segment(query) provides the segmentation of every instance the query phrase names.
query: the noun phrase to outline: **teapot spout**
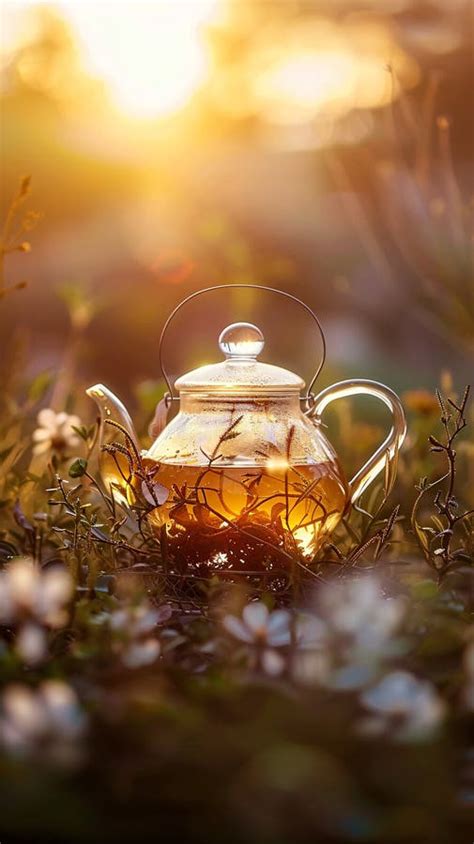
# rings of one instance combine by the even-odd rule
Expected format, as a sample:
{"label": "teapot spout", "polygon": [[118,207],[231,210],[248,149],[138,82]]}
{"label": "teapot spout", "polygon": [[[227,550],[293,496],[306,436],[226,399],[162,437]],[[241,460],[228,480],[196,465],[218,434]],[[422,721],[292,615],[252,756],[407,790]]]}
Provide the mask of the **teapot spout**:
{"label": "teapot spout", "polygon": [[125,406],[108,388],[101,384],[96,384],[86,390],[87,395],[95,401],[100,412],[100,427],[98,441],[100,447],[99,464],[101,476],[107,490],[111,491],[119,502],[123,504],[129,504],[133,502],[133,497],[131,462],[118,450],[113,450],[113,443],[119,442],[130,451],[139,450],[138,441],[131,418]]}
{"label": "teapot spout", "polygon": [[126,431],[138,450],[138,440],[129,414],[123,403],[105,386],[101,384],[97,384],[90,387],[86,390],[87,395],[95,401],[100,411],[101,416],[101,420],[104,424],[108,421],[119,425]]}

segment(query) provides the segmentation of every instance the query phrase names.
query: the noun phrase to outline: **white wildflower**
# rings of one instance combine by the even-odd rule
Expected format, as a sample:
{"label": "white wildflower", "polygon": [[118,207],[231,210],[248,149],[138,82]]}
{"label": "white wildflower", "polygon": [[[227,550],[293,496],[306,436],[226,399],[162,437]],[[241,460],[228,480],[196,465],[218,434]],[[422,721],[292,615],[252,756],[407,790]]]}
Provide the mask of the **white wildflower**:
{"label": "white wildflower", "polygon": [[405,613],[405,604],[402,598],[384,598],[377,580],[365,577],[328,584],[321,592],[321,609],[328,626],[333,633],[348,640],[355,649],[367,652],[383,652],[385,645],[398,627]]}
{"label": "white wildflower", "polygon": [[137,637],[141,635],[149,633],[162,619],[158,609],[154,609],[146,602],[133,606],[129,606],[113,611],[110,617],[110,622],[112,629],[119,631],[124,631],[131,637]]}
{"label": "white wildflower", "polygon": [[360,688],[373,681],[377,674],[379,662],[383,658],[399,651],[400,644],[393,637],[405,613],[405,602],[401,598],[388,599],[384,597],[376,579],[366,577],[333,582],[322,587],[319,597],[319,615],[307,613],[299,618],[295,627],[297,649],[292,659],[292,672],[297,682],[321,684],[334,689],[347,690]]}
{"label": "white wildflower", "polygon": [[122,662],[129,668],[136,668],[153,663],[157,659],[160,654],[161,650],[160,642],[154,638],[148,638],[141,642],[132,643],[125,648],[122,654]]}
{"label": "white wildflower", "polygon": [[57,452],[62,453],[69,450],[74,450],[80,443],[80,439],[74,428],[81,426],[81,421],[77,415],[70,415],[64,412],[57,413],[53,410],[49,408],[45,408],[39,411],[37,418],[38,427],[33,433],[33,440],[35,444],[33,448],[33,453],[37,456],[46,454],[49,452]]}
{"label": "white wildflower", "polygon": [[372,712],[372,716],[360,724],[362,733],[376,735],[387,732],[400,740],[422,739],[430,737],[444,718],[446,709],[444,701],[440,698],[434,686],[428,681],[420,680],[408,672],[402,671],[394,671],[386,676],[376,685],[360,694],[362,703]]}
{"label": "white wildflower", "polygon": [[19,629],[15,642],[15,651],[26,664],[32,666],[39,664],[45,660],[48,652],[46,631],[37,624],[31,623],[27,623]]}
{"label": "white wildflower", "polygon": [[242,618],[231,615],[224,616],[223,626],[233,637],[254,648],[260,659],[260,663],[264,671],[271,676],[281,674],[285,665],[285,660],[274,648],[289,646],[291,642],[291,614],[285,610],[278,610],[270,612],[263,602],[254,602],[245,606],[242,613]]}
{"label": "white wildflower", "polygon": [[65,569],[57,567],[42,569],[30,558],[21,558],[14,561],[6,568],[0,572],[0,624],[14,624],[27,617],[34,618],[40,623],[53,628],[62,627],[67,620],[66,607],[73,593],[73,582],[71,576]]}
{"label": "white wildflower", "polygon": [[47,657],[46,629],[58,629],[65,625],[68,618],[67,605],[73,593],[73,580],[66,570],[58,567],[42,569],[29,558],[22,558],[16,560],[0,572],[0,624],[15,628],[17,635],[15,643],[15,650],[23,661],[30,665],[36,665]]}
{"label": "white wildflower", "polygon": [[68,685],[60,681],[50,680],[42,683],[36,691],[22,685],[12,684],[6,688],[1,699],[0,732],[0,741],[9,752],[21,755],[39,753],[48,756],[52,756],[59,761],[71,761],[71,747],[84,733],[86,726],[86,718],[80,707],[74,690]]}
{"label": "white wildflower", "polygon": [[157,625],[169,619],[172,612],[168,604],[154,610],[146,601],[138,605],[121,608],[113,612],[110,617],[110,628],[118,635],[113,647],[119,653],[124,664],[130,668],[135,668],[150,664],[156,660],[161,652],[161,646],[159,640],[153,634]]}
{"label": "white wildflower", "polygon": [[330,666],[330,659],[328,651],[327,626],[320,618],[313,614],[305,613],[298,616],[295,626],[295,637],[296,649],[292,656],[291,668],[294,679],[298,682],[307,685],[320,684],[327,680]]}
{"label": "white wildflower", "polygon": [[298,615],[295,626],[295,638],[297,648],[301,650],[309,650],[320,649],[326,645],[328,632],[326,623],[314,614],[306,612]]}
{"label": "white wildflower", "polygon": [[273,646],[288,645],[291,640],[290,623],[291,617],[288,611],[284,610],[269,611],[266,605],[262,602],[258,601],[246,605],[243,610],[241,618],[231,615],[224,616],[223,623],[225,629],[236,638],[248,644],[262,644]]}

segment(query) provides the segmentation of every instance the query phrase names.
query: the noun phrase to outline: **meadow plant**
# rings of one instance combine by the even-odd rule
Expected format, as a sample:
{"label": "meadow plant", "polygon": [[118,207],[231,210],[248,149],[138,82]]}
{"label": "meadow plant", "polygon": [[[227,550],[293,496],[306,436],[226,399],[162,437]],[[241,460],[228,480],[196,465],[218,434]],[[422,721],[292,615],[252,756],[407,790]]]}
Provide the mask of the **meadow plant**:
{"label": "meadow plant", "polygon": [[[438,396],[423,390],[406,395],[410,433],[397,466],[387,461],[385,475],[344,518],[330,539],[309,562],[266,541],[264,558],[276,564],[250,576],[230,572],[203,573],[177,563],[165,539],[151,531],[147,516],[169,496],[187,496],[189,491],[156,489],[128,434],[116,424],[107,452],[139,478],[128,504],[98,478],[98,424],[78,402],[79,386],[73,378],[84,320],[71,334],[75,352],[60,376],[60,389],[45,377],[26,383],[13,395],[4,384],[0,430],[0,738],[4,776],[0,808],[6,839],[31,840],[31,816],[36,840],[78,841],[141,840],[158,832],[168,841],[301,844],[311,841],[433,842],[469,840],[474,781],[468,738],[472,726],[474,671],[472,631],[474,549],[473,545],[471,407],[468,389],[458,394],[447,377]],[[348,413],[340,442],[346,451],[357,438],[357,423]]]}

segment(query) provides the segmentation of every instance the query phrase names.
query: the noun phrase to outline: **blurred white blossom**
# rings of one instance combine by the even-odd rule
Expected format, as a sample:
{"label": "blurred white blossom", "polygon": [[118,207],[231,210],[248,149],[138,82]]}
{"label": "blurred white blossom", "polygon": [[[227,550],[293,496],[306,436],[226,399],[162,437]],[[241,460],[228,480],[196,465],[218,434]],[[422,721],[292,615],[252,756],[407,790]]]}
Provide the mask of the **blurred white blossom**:
{"label": "blurred white blossom", "polygon": [[294,615],[286,610],[269,611],[264,602],[253,602],[244,607],[241,617],[226,615],[223,620],[224,629],[235,638],[247,645],[253,656],[253,665],[260,665],[268,674],[280,674],[288,661],[292,675],[297,682],[322,684],[339,689],[359,688],[373,681],[380,660],[398,652],[400,644],[394,637],[405,614],[405,601],[401,598],[385,598],[376,579],[367,577],[329,583],[320,590],[318,610]]}
{"label": "blurred white blossom", "polygon": [[67,619],[66,606],[72,595],[73,583],[71,576],[65,569],[57,567],[42,569],[30,558],[21,558],[16,560],[0,572],[0,624],[15,623],[25,618],[34,618],[40,623],[50,627],[57,628],[63,626]]}
{"label": "blurred white blossom", "polygon": [[15,644],[15,651],[26,664],[32,666],[36,665],[44,661],[47,657],[48,651],[47,635],[45,629],[38,625],[33,623],[27,623],[20,628],[16,637]]}
{"label": "blurred white blossom", "polygon": [[65,625],[68,619],[67,605],[73,594],[73,582],[71,576],[65,569],[57,567],[46,569],[42,569],[30,558],[22,558],[16,560],[0,572],[0,624],[12,627],[16,630],[15,648],[20,657],[28,664],[33,665],[42,661],[47,655],[46,628],[58,629]]}
{"label": "blurred white blossom", "polygon": [[119,653],[122,661],[128,668],[135,668],[150,664],[156,660],[161,652],[160,643],[156,635],[151,635],[156,632],[156,626],[169,619],[172,612],[168,604],[158,608],[152,608],[146,601],[140,604],[121,608],[113,612],[110,617],[110,627],[117,634],[115,639],[114,646],[115,651]]}
{"label": "blurred white blossom", "polygon": [[258,601],[246,605],[242,612],[242,618],[231,615],[224,616],[223,623],[226,630],[236,638],[248,644],[263,644],[271,646],[277,646],[288,645],[291,640],[290,624],[291,618],[290,613],[285,610],[278,610],[271,612],[263,602]]}
{"label": "blurred white blossom", "polygon": [[64,412],[57,413],[53,410],[49,408],[44,408],[38,412],[37,420],[38,426],[33,433],[33,440],[35,444],[33,448],[33,453],[37,456],[46,454],[49,452],[57,452],[62,453],[66,451],[75,449],[80,443],[80,439],[74,428],[81,426],[81,421],[77,415],[70,415]]}
{"label": "blurred white blossom", "polygon": [[281,647],[289,646],[291,642],[291,614],[285,610],[276,610],[271,613],[263,602],[258,601],[246,605],[243,610],[241,618],[233,615],[226,615],[223,620],[223,625],[226,631],[235,638],[249,646],[254,650],[254,656],[258,658],[263,669],[268,675],[279,675],[285,667],[285,658],[274,649]]}
{"label": "blurred white blossom", "polygon": [[42,683],[36,691],[18,683],[6,687],[1,699],[0,732],[0,742],[10,753],[22,755],[40,754],[60,762],[71,762],[74,757],[74,745],[84,733],[87,725],[87,719],[80,706],[74,690],[63,681],[49,680]]}
{"label": "blurred white blossom", "polygon": [[330,668],[330,657],[328,647],[328,632],[327,625],[318,616],[306,612],[298,616],[295,626],[295,641],[296,647],[291,660],[292,675],[297,682],[310,685],[323,683],[327,680]]}
{"label": "blurred white blossom", "polygon": [[[398,651],[400,644],[394,637],[405,614],[405,603],[403,599],[384,597],[378,581],[371,577],[330,582],[322,587],[319,594],[317,613],[307,613],[298,620],[296,630],[301,631],[297,639],[297,648],[292,659],[292,673],[297,682],[308,684],[321,684],[339,690],[358,689],[373,681],[377,674],[380,661]],[[306,627],[306,635],[301,634]]]}
{"label": "blurred white blossom", "polygon": [[401,598],[385,598],[377,580],[369,577],[360,578],[330,583],[321,590],[320,602],[321,612],[330,632],[346,640],[353,649],[368,653],[382,653],[386,645],[399,626],[405,614],[405,601]]}
{"label": "blurred white blossom", "polygon": [[320,649],[326,646],[328,633],[327,625],[323,620],[313,613],[305,612],[298,615],[295,624],[295,639],[296,647],[300,650],[309,650]]}
{"label": "blurred white blossom", "polygon": [[360,731],[367,735],[378,735],[387,733],[400,740],[412,740],[428,738],[434,733],[445,716],[446,706],[431,683],[417,678],[408,672],[399,670],[388,674],[376,685],[364,691],[361,695],[361,702],[372,714],[360,724]]}

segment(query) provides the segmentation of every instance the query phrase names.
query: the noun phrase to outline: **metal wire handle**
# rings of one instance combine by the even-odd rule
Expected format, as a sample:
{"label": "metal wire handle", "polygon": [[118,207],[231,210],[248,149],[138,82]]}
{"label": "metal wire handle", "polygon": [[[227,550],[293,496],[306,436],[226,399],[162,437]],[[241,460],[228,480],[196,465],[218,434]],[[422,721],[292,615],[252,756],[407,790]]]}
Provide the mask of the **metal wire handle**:
{"label": "metal wire handle", "polygon": [[312,378],[306,395],[299,399],[306,404],[307,411],[311,411],[314,401],[312,389],[324,365],[326,357],[326,342],[322,327],[318,318],[311,308],[295,296],[279,289],[253,284],[237,283],[235,284],[223,284],[202,289],[191,294],[177,305],[166,320],[161,333],[159,343],[159,363],[163,377],[168,388],[164,398],[168,407],[174,401],[178,401],[180,396],[174,396],[171,382],[163,362],[163,351],[164,339],[170,324],[181,308],[192,300],[204,294],[220,290],[251,289],[277,294],[290,300],[301,306],[311,317],[318,329],[322,344],[322,353],[320,362]]}

